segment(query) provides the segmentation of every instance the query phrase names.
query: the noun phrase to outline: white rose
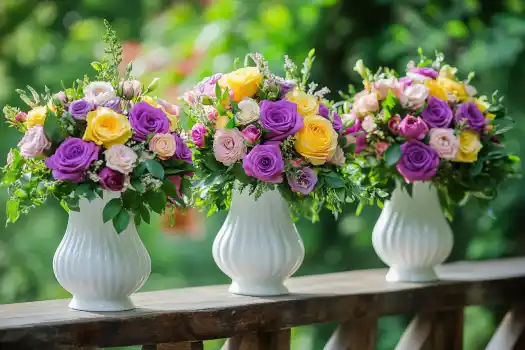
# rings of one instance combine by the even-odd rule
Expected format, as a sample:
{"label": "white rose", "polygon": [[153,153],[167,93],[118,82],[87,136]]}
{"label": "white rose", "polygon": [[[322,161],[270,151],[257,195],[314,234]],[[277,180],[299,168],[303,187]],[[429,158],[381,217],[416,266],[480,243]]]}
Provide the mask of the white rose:
{"label": "white rose", "polygon": [[250,98],[246,97],[241,101],[240,101],[238,105],[239,109],[238,113],[236,114],[235,118],[240,125],[246,125],[259,120],[260,116],[260,108],[257,102]]}
{"label": "white rose", "polygon": [[130,148],[124,145],[118,144],[108,149],[105,153],[106,165],[109,168],[119,172],[123,174],[127,174],[131,173],[133,169],[138,157],[136,153]]}
{"label": "white rose", "polygon": [[373,89],[378,95],[379,99],[385,99],[388,95],[390,90],[395,96],[399,96],[401,92],[401,88],[398,80],[394,77],[390,78],[380,79],[374,82]]}
{"label": "white rose", "polygon": [[44,133],[43,125],[36,125],[31,128],[27,130],[20,142],[18,144],[19,149],[22,156],[28,158],[32,158],[36,157],[40,155],[47,149],[51,146],[51,142],[47,139]]}
{"label": "white rose", "polygon": [[368,93],[367,91],[363,91],[355,95],[354,105],[353,108],[355,113],[362,115],[366,114],[369,112],[376,112],[379,108],[379,104],[377,96],[375,92]]}
{"label": "white rose", "polygon": [[330,160],[329,159],[329,163],[339,166],[343,166],[344,165],[346,160],[345,157],[343,149],[341,147],[337,146],[337,147],[334,154]]}
{"label": "white rose", "polygon": [[98,81],[96,82],[92,82],[84,88],[84,97],[88,102],[99,105],[102,105],[116,97],[115,91],[112,85],[107,82]]}
{"label": "white rose", "polygon": [[377,125],[371,115],[366,115],[368,116],[365,116],[362,123],[362,127],[366,132],[370,132],[374,131],[377,127]]}
{"label": "white rose", "polygon": [[420,107],[424,103],[428,96],[429,92],[428,88],[422,84],[415,84],[406,87],[402,93],[400,99],[403,106],[407,108],[416,109]]}
{"label": "white rose", "polygon": [[456,157],[460,144],[459,140],[454,134],[454,130],[446,128],[432,128],[429,133],[430,138],[429,140],[429,144],[432,148],[436,150],[440,158],[447,159],[452,159]]}

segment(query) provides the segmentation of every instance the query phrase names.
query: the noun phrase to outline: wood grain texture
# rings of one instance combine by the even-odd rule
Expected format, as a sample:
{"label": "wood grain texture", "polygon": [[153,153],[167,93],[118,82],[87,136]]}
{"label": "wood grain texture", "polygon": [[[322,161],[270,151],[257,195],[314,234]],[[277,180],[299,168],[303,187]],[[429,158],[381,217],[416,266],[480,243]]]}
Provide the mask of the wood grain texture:
{"label": "wood grain texture", "polygon": [[257,332],[239,335],[229,338],[221,349],[222,350],[290,350],[290,329],[273,332]]}
{"label": "wood grain texture", "polygon": [[486,350],[518,350],[525,349],[525,306],[517,306],[507,313],[501,322],[499,326],[486,348]]}
{"label": "wood grain texture", "polygon": [[461,350],[463,345],[463,309],[459,310],[451,310],[419,314],[412,321],[407,328],[396,347],[396,350]]}
{"label": "wood grain texture", "polygon": [[324,350],[376,350],[377,330],[377,317],[370,317],[364,319],[344,322],[337,328],[325,346]]}
{"label": "wood grain texture", "polygon": [[196,342],[185,342],[171,343],[152,345],[148,345],[142,346],[142,350],[203,350],[203,344],[200,340]]}
{"label": "wood grain texture", "polygon": [[273,331],[304,325],[325,322],[342,322],[362,319],[366,315],[411,314],[448,309],[459,309],[467,305],[494,304],[513,304],[523,299],[525,287],[525,257],[502,260],[454,263],[440,267],[438,271],[443,280],[439,282],[415,284],[407,283],[389,283],[385,281],[385,269],[357,271],[295,278],[286,283],[293,294],[279,297],[258,298],[228,294],[226,286],[214,286],[141,293],[132,297],[138,308],[132,311],[107,313],[92,313],[67,309],[68,299],[5,305],[0,306],[0,348],[31,349],[43,349],[49,345],[73,345],[101,347],[170,343],[231,337],[242,333]]}

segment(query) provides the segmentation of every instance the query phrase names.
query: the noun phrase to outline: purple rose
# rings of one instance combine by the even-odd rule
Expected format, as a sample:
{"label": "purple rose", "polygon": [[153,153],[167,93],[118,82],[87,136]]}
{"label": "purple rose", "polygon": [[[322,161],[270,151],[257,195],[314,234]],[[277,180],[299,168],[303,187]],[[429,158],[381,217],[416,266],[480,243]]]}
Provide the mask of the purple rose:
{"label": "purple rose", "polygon": [[436,97],[431,96],[421,114],[422,118],[430,128],[448,128],[452,121],[453,117],[453,113],[447,102]]}
{"label": "purple rose", "polygon": [[287,179],[292,191],[302,193],[300,194],[306,195],[312,192],[318,180],[317,176],[314,170],[308,167],[305,167],[294,171],[293,173],[287,174]]}
{"label": "purple rose", "polygon": [[247,175],[254,177],[262,181],[267,182],[279,183],[282,182],[282,174],[284,170],[284,161],[279,146],[274,144],[268,144],[264,145],[258,144],[243,158],[243,167]]}
{"label": "purple rose", "polygon": [[106,107],[111,109],[118,113],[122,113],[121,102],[120,98],[118,97],[116,97],[102,104],[103,107]]}
{"label": "purple rose", "polygon": [[106,167],[106,168],[102,169],[98,175],[100,180],[99,181],[101,187],[107,190],[114,191],[121,191],[124,187],[125,175],[119,172],[112,169]]}
{"label": "purple rose", "polygon": [[482,131],[485,125],[485,119],[482,112],[479,109],[474,102],[466,102],[459,105],[456,110],[455,119],[456,124],[466,124],[470,130],[471,129],[478,131]]}
{"label": "purple rose", "polygon": [[398,131],[400,136],[405,137],[411,139],[423,139],[429,130],[427,124],[419,117],[415,117],[410,115],[406,115],[401,121],[399,125],[399,129]]}
{"label": "purple rose", "polygon": [[396,166],[399,173],[402,174],[406,182],[423,181],[427,181],[433,178],[435,175],[440,162],[438,154],[434,149],[420,141],[410,140],[401,145],[402,156]]}
{"label": "purple rose", "polygon": [[175,153],[173,157],[173,159],[178,159],[183,160],[188,163],[191,164],[193,163],[191,150],[189,148],[178,134],[174,133],[172,135],[174,136],[176,143],[176,148]]}
{"label": "purple rose", "polygon": [[408,71],[411,73],[414,73],[422,76],[434,79],[438,77],[438,72],[431,68],[427,67],[414,67],[416,68],[412,68]]}
{"label": "purple rose", "polygon": [[169,120],[164,112],[160,109],[152,106],[146,102],[142,101],[134,105],[130,112],[129,121],[135,133],[132,138],[137,141],[146,141],[148,134],[157,133],[168,133],[170,125]]}
{"label": "purple rose", "polygon": [[292,80],[282,80],[284,81],[280,81],[279,84],[281,92],[281,97],[283,98],[286,94],[287,93],[295,88],[295,82]]}
{"label": "purple rose", "polygon": [[86,117],[89,112],[94,110],[95,108],[94,104],[91,103],[83,99],[79,99],[81,100],[76,100],[72,102],[69,106],[68,111],[72,116],[74,118],[80,120],[86,120]]}
{"label": "purple rose", "polygon": [[[343,126],[343,123],[341,118],[338,113],[335,110],[332,115],[333,120],[332,121],[333,128],[338,132],[340,132]],[[318,113],[321,116],[327,119],[331,118],[330,117],[330,113],[329,110],[327,106],[321,103],[319,106]]]}
{"label": "purple rose", "polygon": [[257,126],[253,125],[249,125],[249,126],[245,128],[242,132],[244,138],[248,143],[253,144],[258,140],[259,140],[261,135],[261,131]]}
{"label": "purple rose", "polygon": [[205,136],[207,131],[205,126],[201,123],[197,123],[192,127],[191,132],[191,137],[194,143],[197,147],[201,148],[205,146]]}
{"label": "purple rose", "polygon": [[264,135],[267,140],[276,141],[282,141],[287,137],[294,134],[303,127],[303,119],[297,111],[297,106],[295,103],[285,100],[281,100],[273,102],[268,100],[264,100],[260,102],[261,114],[260,120],[262,125],[270,133]]}
{"label": "purple rose", "polygon": [[74,183],[79,183],[84,181],[87,170],[94,161],[98,159],[99,155],[100,147],[94,143],[85,141],[79,138],[68,137],[57,149],[53,155],[45,160],[45,163],[48,168],[52,170],[53,177],[57,180],[68,180]]}

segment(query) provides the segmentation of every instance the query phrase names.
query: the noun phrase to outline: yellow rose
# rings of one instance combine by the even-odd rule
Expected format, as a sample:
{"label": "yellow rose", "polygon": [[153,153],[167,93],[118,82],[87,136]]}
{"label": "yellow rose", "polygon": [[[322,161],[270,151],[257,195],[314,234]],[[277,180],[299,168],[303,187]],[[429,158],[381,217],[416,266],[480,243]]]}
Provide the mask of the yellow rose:
{"label": "yellow rose", "polygon": [[495,115],[491,113],[486,113],[486,112],[489,107],[489,103],[481,99],[475,99],[474,101],[479,110],[484,114],[487,119],[492,120],[495,118]]}
{"label": "yellow rose", "polygon": [[446,90],[435,80],[427,79],[425,83],[425,84],[429,90],[429,96],[433,96],[445,101],[448,101],[448,96]]}
{"label": "yellow rose", "polygon": [[146,102],[147,103],[156,108],[160,108],[159,104],[158,104],[157,100],[149,96],[144,96],[143,98],[142,96],[142,101]]}
{"label": "yellow rose", "polygon": [[448,65],[444,65],[440,70],[439,72],[439,76],[445,78],[454,79],[457,72],[457,68],[452,67]]}
{"label": "yellow rose", "polygon": [[38,106],[40,107],[36,107],[27,113],[26,124],[27,127],[29,128],[33,127],[37,125],[43,125],[45,121],[46,117],[46,113],[47,109],[46,106]]}
{"label": "yellow rose", "polygon": [[132,133],[130,124],[126,116],[119,114],[111,109],[104,107],[100,107],[96,110],[87,114],[87,127],[83,139],[87,141],[92,141],[99,145],[103,145],[107,149],[116,144],[123,144],[131,138]]}
{"label": "yellow rose", "polygon": [[224,75],[218,81],[219,85],[223,88],[229,87],[233,92],[233,100],[238,103],[246,97],[252,97],[256,94],[259,85],[262,81],[262,75],[256,67],[245,67]]}
{"label": "yellow rose", "polygon": [[477,161],[478,154],[482,147],[478,133],[474,131],[468,130],[464,130],[459,136],[459,148],[456,157],[452,161],[459,162],[472,163]]}
{"label": "yellow rose", "polygon": [[298,112],[301,116],[305,117],[309,115],[317,115],[319,107],[317,98],[302,91],[298,90],[293,90],[288,92],[285,96],[286,100],[287,100],[296,104]]}
{"label": "yellow rose", "polygon": [[228,123],[230,119],[228,116],[222,115],[223,116],[218,116],[215,123],[215,127],[216,129],[220,129],[225,128]]}
{"label": "yellow rose", "polygon": [[297,152],[303,156],[314,165],[321,165],[333,157],[336,151],[338,135],[333,128],[332,124],[329,120],[318,115],[309,115],[304,118],[304,126],[296,135],[295,148]]}
{"label": "yellow rose", "polygon": [[458,100],[463,101],[467,99],[468,95],[465,86],[462,82],[460,82],[447,78],[442,77],[438,77],[436,81],[437,81],[438,85],[439,85],[447,92],[454,95]]}

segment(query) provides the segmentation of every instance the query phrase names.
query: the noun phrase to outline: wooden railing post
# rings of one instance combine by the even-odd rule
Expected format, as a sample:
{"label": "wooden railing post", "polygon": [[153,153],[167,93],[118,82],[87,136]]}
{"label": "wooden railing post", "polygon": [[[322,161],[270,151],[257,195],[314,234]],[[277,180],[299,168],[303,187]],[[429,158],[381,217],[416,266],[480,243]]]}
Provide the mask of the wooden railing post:
{"label": "wooden railing post", "polygon": [[486,348],[486,350],[516,350],[525,349],[525,307],[515,307],[506,314]]}
{"label": "wooden railing post", "polygon": [[276,332],[263,332],[243,334],[228,339],[221,350],[290,350],[290,330],[287,329]]}
{"label": "wooden railing post", "polygon": [[325,346],[323,350],[375,350],[376,346],[377,326],[377,317],[370,317],[363,320],[343,322],[335,331]]}
{"label": "wooden railing post", "polygon": [[203,344],[200,340],[195,342],[186,342],[172,343],[152,345],[146,345],[142,347],[142,350],[203,350]]}
{"label": "wooden railing post", "polygon": [[463,341],[463,309],[419,314],[410,323],[397,345],[396,350],[461,350]]}

